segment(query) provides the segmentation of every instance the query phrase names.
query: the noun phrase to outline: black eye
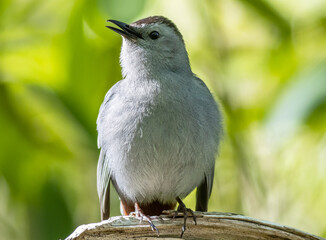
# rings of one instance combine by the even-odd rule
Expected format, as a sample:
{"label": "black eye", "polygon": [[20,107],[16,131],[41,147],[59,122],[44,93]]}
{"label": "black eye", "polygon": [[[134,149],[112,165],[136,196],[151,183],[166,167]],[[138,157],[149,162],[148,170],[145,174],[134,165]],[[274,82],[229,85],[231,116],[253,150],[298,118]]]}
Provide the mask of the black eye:
{"label": "black eye", "polygon": [[149,35],[151,39],[154,39],[152,40],[159,38],[159,33],[156,31],[152,31]]}

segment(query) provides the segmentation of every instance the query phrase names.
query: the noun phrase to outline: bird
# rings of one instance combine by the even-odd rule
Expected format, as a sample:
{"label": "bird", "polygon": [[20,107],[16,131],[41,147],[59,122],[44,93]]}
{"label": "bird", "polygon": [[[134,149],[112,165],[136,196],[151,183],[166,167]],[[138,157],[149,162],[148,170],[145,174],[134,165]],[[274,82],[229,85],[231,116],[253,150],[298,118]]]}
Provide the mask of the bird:
{"label": "bird", "polygon": [[102,220],[108,219],[110,215],[110,181],[116,190],[120,199],[120,208],[122,215],[135,214],[142,219],[147,219],[153,230],[157,230],[150,217],[161,215],[163,210],[174,210],[178,202],[178,211],[184,212],[185,218],[181,236],[186,228],[186,217],[189,212],[195,217],[194,212],[185,206],[182,200],[196,188],[196,211],[207,211],[208,201],[212,191],[215,165],[215,161],[223,134],[223,123],[220,107],[205,83],[192,72],[188,55],[182,35],[174,23],[164,16],[151,16],[128,24],[115,20],[109,20],[114,26],[105,26],[122,36],[122,44],[120,58],[123,79],[119,81],[109,89],[100,108],[97,120],[98,144],[100,151],[97,170],[97,186]]}

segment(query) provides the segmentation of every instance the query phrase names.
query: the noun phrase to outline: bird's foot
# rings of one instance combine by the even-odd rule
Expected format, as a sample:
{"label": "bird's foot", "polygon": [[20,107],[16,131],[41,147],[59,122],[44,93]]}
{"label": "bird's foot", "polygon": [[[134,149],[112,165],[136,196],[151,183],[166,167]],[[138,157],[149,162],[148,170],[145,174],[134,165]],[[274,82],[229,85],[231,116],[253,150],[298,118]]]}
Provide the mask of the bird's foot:
{"label": "bird's foot", "polygon": [[140,218],[140,222],[141,224],[144,220],[149,223],[150,227],[151,227],[152,231],[156,231],[156,232],[159,237],[159,231],[152,221],[150,216],[144,214],[142,209],[140,207],[136,201],[135,206],[135,211],[130,213],[129,215],[135,217]]}
{"label": "bird's foot", "polygon": [[182,227],[181,237],[181,239],[186,229],[186,222],[188,215],[188,213],[190,213],[195,223],[195,225],[197,225],[196,216],[194,212],[194,211],[189,208],[188,209],[179,197],[176,198],[176,199],[179,205],[177,209],[177,211],[175,211],[175,216],[174,214],[173,218],[179,215],[177,214],[180,212],[182,212],[183,213],[184,223]]}

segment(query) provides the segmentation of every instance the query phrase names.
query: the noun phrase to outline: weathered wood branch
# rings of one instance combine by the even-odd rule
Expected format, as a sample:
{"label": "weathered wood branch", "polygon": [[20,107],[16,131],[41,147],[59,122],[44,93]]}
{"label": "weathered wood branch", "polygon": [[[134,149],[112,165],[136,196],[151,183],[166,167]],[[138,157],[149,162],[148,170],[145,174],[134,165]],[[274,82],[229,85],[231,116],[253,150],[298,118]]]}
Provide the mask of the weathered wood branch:
{"label": "weathered wood branch", "polygon": [[[265,240],[275,239],[298,240],[308,239],[309,240],[322,240],[323,238],[315,236],[311,234],[285,226],[236,214],[228,213],[209,212],[209,213],[196,212],[197,218],[197,225],[195,225],[191,216],[187,220],[187,229],[182,239],[199,239],[244,240],[258,239]],[[152,220],[160,232],[159,238],[156,232],[153,232],[146,222],[140,223],[139,219],[132,217],[124,217],[120,216],[111,218],[105,221],[80,226],[65,240],[92,240],[125,239],[131,238],[140,239],[163,239],[180,238],[181,228],[183,221],[183,217],[172,218],[167,215],[161,215],[161,219]]]}

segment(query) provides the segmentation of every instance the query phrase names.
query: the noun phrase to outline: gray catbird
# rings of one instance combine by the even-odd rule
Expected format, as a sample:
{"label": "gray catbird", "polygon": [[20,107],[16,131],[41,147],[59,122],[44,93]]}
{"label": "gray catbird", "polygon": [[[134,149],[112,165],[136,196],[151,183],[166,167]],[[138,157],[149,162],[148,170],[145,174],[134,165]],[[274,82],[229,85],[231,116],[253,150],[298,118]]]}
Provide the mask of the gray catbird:
{"label": "gray catbird", "polygon": [[115,20],[108,20],[120,28],[107,27],[120,34],[123,38],[120,60],[122,68],[123,79],[114,85],[107,93],[100,109],[97,122],[98,138],[98,145],[101,149],[97,172],[97,188],[100,201],[102,219],[109,218],[110,180],[116,189],[121,201],[121,211],[124,216],[136,211],[137,216],[145,217],[156,230],[149,216],[159,215],[164,210],[174,209],[178,201],[180,210],[185,212],[189,211],[181,200],[197,187],[196,206],[196,211],[207,211],[208,200],[210,196],[213,182],[215,161],[222,132],[221,115],[219,108],[205,84],[192,72],[182,35],[173,22],[162,16],[153,16],[135,22],[129,25]]}

